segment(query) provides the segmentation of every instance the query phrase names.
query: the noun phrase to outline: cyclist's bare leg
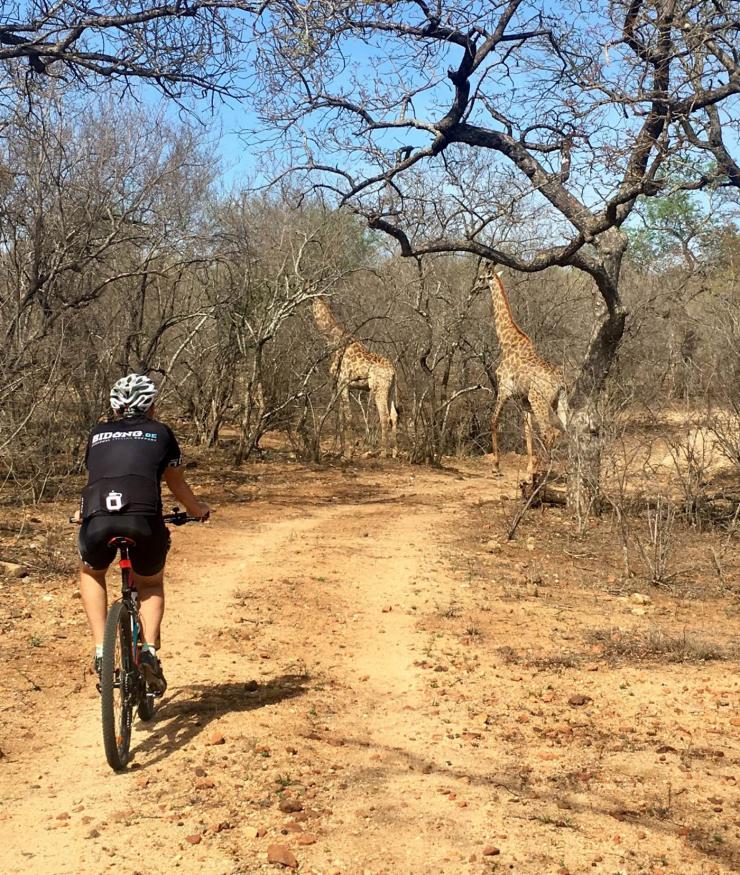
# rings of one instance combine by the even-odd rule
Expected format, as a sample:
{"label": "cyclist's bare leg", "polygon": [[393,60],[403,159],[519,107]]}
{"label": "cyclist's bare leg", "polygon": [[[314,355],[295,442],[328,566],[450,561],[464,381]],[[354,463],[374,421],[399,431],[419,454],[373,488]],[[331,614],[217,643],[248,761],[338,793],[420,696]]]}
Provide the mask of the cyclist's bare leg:
{"label": "cyclist's bare leg", "polygon": [[164,587],[163,583],[164,569],[157,574],[145,577],[135,573],[134,578],[139,594],[140,607],[139,612],[142,625],[143,639],[146,643],[156,646],[159,641],[161,624],[164,612]]}
{"label": "cyclist's bare leg", "polygon": [[80,593],[82,602],[94,640],[95,645],[99,645],[103,642],[107,611],[107,596],[105,582],[106,573],[107,569],[99,570],[93,570],[82,563],[80,567]]}

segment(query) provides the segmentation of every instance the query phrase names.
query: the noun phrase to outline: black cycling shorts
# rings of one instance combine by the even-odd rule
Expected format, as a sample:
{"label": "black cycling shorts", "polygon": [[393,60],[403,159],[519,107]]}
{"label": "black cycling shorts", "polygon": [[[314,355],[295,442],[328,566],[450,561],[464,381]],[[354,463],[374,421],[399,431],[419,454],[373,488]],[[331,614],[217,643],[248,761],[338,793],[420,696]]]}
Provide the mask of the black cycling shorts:
{"label": "black cycling shorts", "polygon": [[147,516],[131,514],[122,514],[110,515],[105,514],[94,516],[83,522],[79,535],[79,551],[82,562],[92,569],[100,571],[107,568],[115,558],[117,550],[107,542],[112,538],[118,536],[125,536],[135,541],[135,546],[130,548],[129,555],[134,571],[141,576],[153,576],[160,572],[164,566],[170,543],[170,535],[161,516]]}

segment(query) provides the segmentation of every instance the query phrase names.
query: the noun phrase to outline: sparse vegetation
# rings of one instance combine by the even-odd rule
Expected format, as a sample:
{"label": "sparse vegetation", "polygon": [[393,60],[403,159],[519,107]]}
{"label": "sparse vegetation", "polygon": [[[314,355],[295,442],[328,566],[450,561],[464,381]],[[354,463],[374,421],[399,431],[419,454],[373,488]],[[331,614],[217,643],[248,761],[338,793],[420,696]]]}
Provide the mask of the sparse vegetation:
{"label": "sparse vegetation", "polygon": [[678,636],[655,629],[628,631],[614,628],[607,630],[592,630],[586,640],[590,643],[599,645],[601,658],[621,662],[634,662],[649,661],[674,663],[722,661],[737,658],[740,653],[737,644],[719,644],[698,639],[688,633]]}

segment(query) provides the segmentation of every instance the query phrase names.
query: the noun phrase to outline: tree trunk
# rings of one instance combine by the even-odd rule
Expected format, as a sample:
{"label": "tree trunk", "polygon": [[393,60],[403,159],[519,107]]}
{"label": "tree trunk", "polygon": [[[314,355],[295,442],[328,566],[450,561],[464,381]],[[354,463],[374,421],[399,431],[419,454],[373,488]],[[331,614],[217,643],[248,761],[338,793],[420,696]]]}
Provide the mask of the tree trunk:
{"label": "tree trunk", "polygon": [[262,354],[263,342],[259,342],[255,349],[252,373],[245,389],[244,406],[240,426],[240,436],[234,461],[237,466],[248,458],[260,437],[265,413],[265,405],[262,368]]}
{"label": "tree trunk", "polygon": [[586,253],[577,257],[576,266],[592,276],[604,301],[605,308],[596,320],[583,364],[569,400],[568,436],[569,440],[568,488],[569,504],[576,518],[579,530],[583,529],[590,514],[600,509],[600,480],[603,437],[597,402],[617,353],[623,335],[627,312],[621,301],[618,290],[622,257],[627,245],[626,237],[617,229],[612,229],[593,242],[596,257]]}

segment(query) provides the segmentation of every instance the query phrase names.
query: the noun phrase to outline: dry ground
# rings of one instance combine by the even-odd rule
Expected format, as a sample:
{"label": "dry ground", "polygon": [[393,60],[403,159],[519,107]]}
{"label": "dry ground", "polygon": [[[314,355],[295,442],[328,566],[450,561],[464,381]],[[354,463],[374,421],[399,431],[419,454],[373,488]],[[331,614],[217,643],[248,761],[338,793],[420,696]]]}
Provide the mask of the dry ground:
{"label": "dry ground", "polygon": [[[434,471],[385,461],[319,469],[284,461],[253,465],[226,480],[196,468],[191,477],[217,509],[210,524],[174,531],[162,656],[171,685],[153,724],[135,729],[133,767],[117,776],[105,764],[86,631],[69,566],[75,535],[61,524],[73,501],[14,515],[0,533],[4,559],[23,557],[32,574],[24,580],[0,580],[0,857],[2,873],[235,873],[279,870],[280,863],[268,863],[268,847],[282,845],[304,873],[639,873],[693,875],[736,871],[740,863],[738,646],[740,605],[731,581],[738,570],[738,550],[712,534],[681,533],[675,558],[680,572],[671,589],[649,590],[639,578],[620,579],[623,562],[612,521],[605,519],[579,540],[562,512],[530,513],[511,544],[501,536],[516,489],[515,477],[490,480],[485,460]],[[722,549],[723,578],[713,572],[711,548]],[[22,539],[11,536],[25,517]]]}

